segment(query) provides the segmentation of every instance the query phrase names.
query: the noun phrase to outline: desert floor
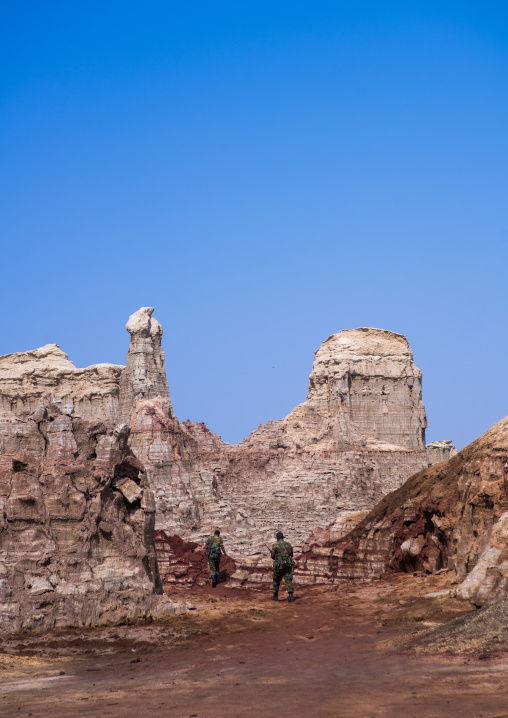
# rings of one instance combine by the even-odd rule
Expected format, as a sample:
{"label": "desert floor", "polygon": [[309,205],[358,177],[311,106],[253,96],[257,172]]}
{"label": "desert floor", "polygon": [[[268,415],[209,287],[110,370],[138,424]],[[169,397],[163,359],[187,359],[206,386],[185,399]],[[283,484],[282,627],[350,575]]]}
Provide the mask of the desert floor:
{"label": "desert floor", "polygon": [[508,653],[451,655],[418,653],[404,649],[403,644],[412,634],[472,610],[470,606],[443,595],[426,597],[428,592],[445,592],[451,581],[445,576],[398,576],[375,582],[344,582],[336,589],[300,589],[295,582],[295,603],[269,601],[269,593],[232,590],[225,585],[212,588],[167,590],[170,596],[195,605],[187,614],[172,616],[166,622],[92,630],[54,631],[35,636],[3,637],[0,643],[0,716],[68,718],[74,716],[125,718],[168,716],[204,718],[228,718],[250,716],[370,718],[441,718],[449,716],[488,718],[508,716]]}

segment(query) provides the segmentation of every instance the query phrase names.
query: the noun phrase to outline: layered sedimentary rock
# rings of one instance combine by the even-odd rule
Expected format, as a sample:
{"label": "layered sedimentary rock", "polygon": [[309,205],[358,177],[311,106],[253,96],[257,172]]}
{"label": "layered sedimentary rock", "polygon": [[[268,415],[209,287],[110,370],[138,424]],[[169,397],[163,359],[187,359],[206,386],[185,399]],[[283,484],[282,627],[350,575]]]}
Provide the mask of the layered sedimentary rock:
{"label": "layered sedimentary rock", "polygon": [[162,609],[157,593],[161,592],[153,541],[155,507],[142,465],[127,447],[128,427],[122,426],[115,431],[62,412],[58,405],[49,402],[24,419],[9,412],[0,413],[0,622],[5,631],[44,629],[54,627],[107,625],[155,615]]}
{"label": "layered sedimentary rock", "polygon": [[55,344],[49,344],[38,349],[21,353],[0,356],[0,409],[13,413],[18,416],[26,416],[35,411],[50,398],[59,405],[63,413],[75,415],[90,421],[115,422],[118,412],[119,382],[124,366],[105,363],[95,365],[82,369],[76,368],[65,353]]}
{"label": "layered sedimentary rock", "polygon": [[426,450],[430,465],[446,461],[453,456],[457,454],[457,451],[453,445],[451,440],[445,440],[441,441],[436,441],[432,442],[426,446]]}
{"label": "layered sedimentary rock", "polygon": [[154,309],[149,307],[143,307],[131,316],[126,324],[126,328],[131,337],[126,366],[120,375],[118,418],[120,422],[129,422],[130,416],[137,402],[150,399],[157,399],[164,403],[164,411],[169,417],[173,414],[170,400],[169,389],[165,371],[165,356],[161,344],[163,331],[161,326],[152,316]]}
{"label": "layered sedimentary rock", "polygon": [[[415,367],[407,340],[402,335],[383,330],[365,328],[342,331],[326,340],[316,353],[307,398],[284,419],[267,423],[237,445],[226,444],[203,424],[177,421],[171,403],[161,342],[162,328],[152,315],[153,309],[144,307],[130,317],[126,327],[131,336],[126,366],[100,365],[78,370],[55,344],[21,354],[0,357],[0,402],[12,422],[19,421],[33,430],[36,414],[51,405],[74,427],[64,436],[71,436],[78,422],[103,422],[107,436],[126,436],[122,450],[138,462],[139,474],[113,486],[125,502],[152,516],[156,509],[156,529],[202,546],[203,538],[216,527],[221,528],[229,550],[238,565],[235,583],[240,586],[247,574],[250,582],[265,581],[270,564],[265,546],[281,528],[298,550],[325,536],[336,538],[349,530],[382,496],[401,485],[412,473],[448,455],[454,449],[446,442],[427,449],[424,443],[426,420],[421,394],[421,372]],[[71,472],[59,464],[54,472],[67,486]],[[39,460],[46,449],[40,443],[31,448],[33,458]],[[87,460],[87,471],[94,476],[94,456]],[[36,476],[44,475],[44,458]],[[197,572],[187,571],[191,581]]]}
{"label": "layered sedimentary rock", "polygon": [[[122,387],[123,367],[105,364],[78,370],[57,345],[48,345],[38,350],[0,357],[0,555],[0,621],[5,631],[44,629],[51,627],[104,625],[160,615],[176,608],[162,596],[153,539],[155,504],[145,467],[128,446],[130,426],[118,422],[121,407],[126,407],[139,396],[142,366],[134,361],[128,386]],[[160,394],[165,380],[162,363],[155,370],[148,361],[146,393]],[[161,356],[152,354],[153,361],[161,361]]]}
{"label": "layered sedimentary rock", "polygon": [[193,467],[193,460],[189,453],[178,421],[173,411],[164,366],[164,353],[161,346],[162,327],[152,316],[153,308],[142,308],[130,317],[125,327],[131,336],[126,366],[120,380],[119,418],[130,425],[129,447],[146,468],[151,486],[155,493],[157,508],[157,515],[167,517],[163,527],[173,533],[189,534],[184,528],[195,527],[200,524],[200,508],[199,497],[192,487],[188,467]]}
{"label": "layered sedimentary rock", "polygon": [[[286,418],[263,425],[238,445],[227,444],[201,424],[186,422],[174,426],[173,435],[179,449],[180,461],[167,464],[165,471],[172,472],[170,482],[154,484],[158,508],[156,526],[171,534],[178,533],[188,540],[201,540],[202,534],[218,524],[233,545],[234,557],[266,555],[265,542],[270,542],[276,529],[283,529],[298,550],[305,545],[306,538],[319,527],[334,526],[337,533],[348,526],[348,518],[359,517],[384,495],[402,484],[409,476],[429,463],[424,441],[426,419],[421,393],[421,372],[415,367],[407,340],[401,335],[378,329],[344,330],[330,337],[316,353],[306,402],[297,406]],[[188,482],[188,495],[195,498],[195,510],[184,523],[167,502],[174,478],[181,483],[183,474]],[[267,558],[258,565],[264,570]]]}
{"label": "layered sedimentary rock", "polygon": [[433,466],[414,475],[400,488],[383,499],[352,532],[337,541],[325,537],[304,554],[299,565],[303,580],[328,582],[344,578],[368,578],[379,577],[388,570],[425,571],[453,570],[461,582],[456,595],[470,600],[477,605],[483,605],[507,596],[508,580],[508,418],[504,418],[478,439],[447,461]]}
{"label": "layered sedimentary rock", "polygon": [[341,426],[340,439],[348,441],[372,439],[410,449],[422,450],[425,444],[426,415],[422,400],[421,373],[415,366],[407,339],[402,335],[384,330],[368,328],[360,328],[355,330],[345,330],[331,336],[318,348],[309,382],[307,405],[322,414],[328,420],[340,413],[343,423],[348,422],[348,430]]}

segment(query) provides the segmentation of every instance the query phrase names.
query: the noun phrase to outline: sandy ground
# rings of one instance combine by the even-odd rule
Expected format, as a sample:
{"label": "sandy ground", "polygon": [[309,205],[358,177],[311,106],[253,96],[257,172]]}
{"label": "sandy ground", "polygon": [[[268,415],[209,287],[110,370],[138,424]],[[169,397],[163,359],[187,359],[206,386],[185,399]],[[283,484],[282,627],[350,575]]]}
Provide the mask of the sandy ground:
{"label": "sandy ground", "polygon": [[450,579],[445,576],[424,577],[397,576],[389,580],[364,583],[344,583],[336,590],[295,590],[296,602],[272,602],[266,593],[233,591],[220,584],[217,589],[179,590],[177,597],[193,601],[196,609],[162,623],[86,631],[56,631],[37,636],[3,637],[0,646],[0,716],[111,717],[178,716],[184,718],[228,718],[250,716],[370,718],[441,718],[445,717],[498,718],[508,715],[508,653],[472,655],[423,654],[402,650],[400,642],[416,632],[471,610],[469,606],[444,596],[425,598],[426,593],[447,589]]}

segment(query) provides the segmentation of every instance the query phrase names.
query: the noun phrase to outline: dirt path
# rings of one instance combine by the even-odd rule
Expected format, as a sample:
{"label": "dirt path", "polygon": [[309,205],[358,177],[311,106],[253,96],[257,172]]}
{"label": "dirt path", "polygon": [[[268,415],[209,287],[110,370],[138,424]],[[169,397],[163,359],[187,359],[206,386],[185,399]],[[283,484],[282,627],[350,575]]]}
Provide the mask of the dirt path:
{"label": "dirt path", "polygon": [[78,632],[53,632],[40,637],[21,637],[2,641],[0,660],[0,716],[68,718],[74,716],[125,718],[168,716],[204,718],[263,717],[275,714],[284,718],[338,716],[342,718],[441,718],[449,716],[492,718],[508,717],[508,655],[484,656],[433,656],[404,652],[394,647],[397,640],[436,622],[452,618],[467,607],[446,597],[421,598],[424,593],[446,587],[446,580],[437,577],[414,579],[399,577],[389,582],[343,585],[337,591],[320,593],[303,592],[294,604],[270,602],[265,594],[234,593],[221,585],[215,592],[205,589],[182,594],[195,602],[196,610],[162,624]]}

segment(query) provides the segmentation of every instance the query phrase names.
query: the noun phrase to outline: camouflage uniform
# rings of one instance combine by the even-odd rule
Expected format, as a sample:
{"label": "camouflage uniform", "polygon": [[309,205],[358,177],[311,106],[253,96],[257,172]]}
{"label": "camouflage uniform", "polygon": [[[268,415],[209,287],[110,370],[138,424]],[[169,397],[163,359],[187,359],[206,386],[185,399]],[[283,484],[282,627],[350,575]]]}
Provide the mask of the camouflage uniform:
{"label": "camouflage uniform", "polygon": [[[273,570],[273,593],[277,595],[283,577],[288,593],[293,594],[292,569],[292,564],[294,563],[292,559],[293,553],[292,545],[288,542],[283,540],[279,540],[272,546],[271,551],[274,557]],[[289,561],[289,566],[282,565],[285,559],[287,564]]]}
{"label": "camouflage uniform", "polygon": [[213,535],[208,537],[207,542],[207,553],[211,578],[217,580],[218,580],[221,554],[221,550],[224,550],[223,539],[219,536]]}

